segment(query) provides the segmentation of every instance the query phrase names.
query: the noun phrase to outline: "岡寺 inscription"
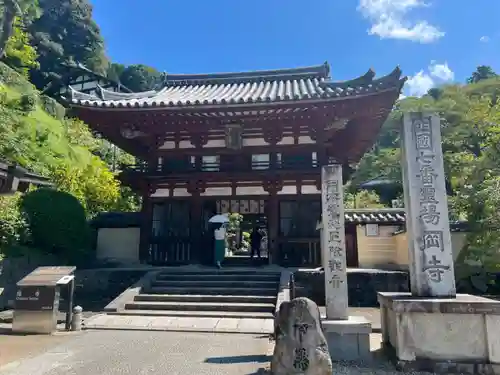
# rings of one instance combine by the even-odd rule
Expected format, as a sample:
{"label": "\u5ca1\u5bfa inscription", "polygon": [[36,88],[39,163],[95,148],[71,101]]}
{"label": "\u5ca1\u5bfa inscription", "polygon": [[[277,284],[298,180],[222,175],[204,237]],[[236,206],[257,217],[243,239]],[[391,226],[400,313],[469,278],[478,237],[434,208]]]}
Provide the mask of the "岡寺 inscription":
{"label": "\u5ca1\u5bfa inscription", "polygon": [[403,125],[402,139],[404,175],[404,185],[406,202],[408,235],[411,242],[410,249],[412,291],[421,296],[442,297],[455,295],[453,264],[444,174],[443,159],[441,145],[440,122],[437,116],[418,113],[405,114]]}

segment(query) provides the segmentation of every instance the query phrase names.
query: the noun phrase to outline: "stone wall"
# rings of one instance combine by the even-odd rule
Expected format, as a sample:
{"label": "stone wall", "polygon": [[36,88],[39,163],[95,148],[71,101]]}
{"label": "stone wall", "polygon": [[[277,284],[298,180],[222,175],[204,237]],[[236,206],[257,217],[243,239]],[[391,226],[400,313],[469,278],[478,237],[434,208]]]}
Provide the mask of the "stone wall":
{"label": "stone wall", "polygon": [[39,266],[50,266],[57,265],[58,263],[57,259],[49,255],[34,254],[17,257],[10,257],[0,260],[0,311],[1,311],[12,306],[16,293],[16,283]]}
{"label": "stone wall", "polygon": [[76,285],[75,292],[75,303],[83,307],[84,311],[102,311],[104,307],[114,299],[126,289],[138,281],[148,271],[135,269],[116,269],[109,268],[105,269],[95,269],[77,270],[75,273],[75,281]]}
{"label": "stone wall", "polygon": [[[348,282],[348,290],[349,306],[358,307],[378,307],[377,296],[377,292],[409,292],[409,273],[401,271],[390,271],[371,269],[350,269],[347,276]],[[325,289],[324,272],[320,269],[316,270],[299,270],[294,273],[295,289],[295,297],[308,297],[321,306],[325,306]]]}
{"label": "stone wall", "polygon": [[[110,268],[101,268],[97,269],[89,269],[77,270],[75,273],[75,304],[79,304],[87,311],[100,311],[110,302],[128,287],[138,281],[146,272],[146,270]],[[46,255],[33,255],[27,256],[7,258],[0,261],[0,311],[13,307],[16,291],[16,283],[39,266],[53,266],[59,264],[56,258]],[[64,299],[64,292],[62,296]]]}

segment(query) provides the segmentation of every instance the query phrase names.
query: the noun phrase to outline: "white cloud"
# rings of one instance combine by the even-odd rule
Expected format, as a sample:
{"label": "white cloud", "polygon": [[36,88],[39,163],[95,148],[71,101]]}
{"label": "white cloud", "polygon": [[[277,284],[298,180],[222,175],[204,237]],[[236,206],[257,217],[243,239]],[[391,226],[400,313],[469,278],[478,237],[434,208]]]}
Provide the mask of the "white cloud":
{"label": "white cloud", "polygon": [[419,97],[425,95],[429,90],[435,86],[435,83],[432,77],[428,74],[422,70],[407,80],[406,84],[409,96],[415,96]]}
{"label": "white cloud", "polygon": [[479,40],[481,41],[479,42],[488,43],[490,40],[491,39],[487,36],[482,36]]}
{"label": "white cloud", "polygon": [[455,76],[454,72],[450,69],[447,62],[443,64],[438,64],[434,61],[432,61],[430,66],[429,67],[429,71],[431,76],[438,79],[438,80],[445,81],[451,81],[453,80]]}
{"label": "white cloud", "polygon": [[449,67],[447,61],[440,65],[433,60],[426,71],[422,70],[407,80],[405,87],[405,92],[409,96],[415,96],[419,97],[424,95],[432,88],[440,84],[453,81],[455,74]]}
{"label": "white cloud", "polygon": [[407,18],[409,12],[416,8],[429,6],[421,0],[359,0],[358,10],[363,16],[371,21],[372,26],[368,34],[377,35],[382,38],[403,39],[423,43],[430,43],[437,40],[446,34],[423,19],[415,22],[410,22]]}

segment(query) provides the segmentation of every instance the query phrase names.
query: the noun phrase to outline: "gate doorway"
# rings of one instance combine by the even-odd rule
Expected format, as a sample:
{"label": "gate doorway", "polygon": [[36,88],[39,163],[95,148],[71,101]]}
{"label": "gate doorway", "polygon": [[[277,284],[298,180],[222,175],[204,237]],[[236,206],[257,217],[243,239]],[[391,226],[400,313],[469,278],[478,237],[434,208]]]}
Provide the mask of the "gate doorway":
{"label": "gate doorway", "polygon": [[[264,265],[269,263],[268,235],[269,231],[267,217],[265,213],[265,201],[257,199],[235,199],[231,200],[221,200],[217,201],[217,214],[229,214],[230,222],[228,225],[228,243],[226,255],[223,265],[238,266],[249,266]],[[257,230],[260,236],[260,245],[254,255],[255,259],[252,259],[251,240],[253,230]],[[260,254],[260,259],[256,256]]]}

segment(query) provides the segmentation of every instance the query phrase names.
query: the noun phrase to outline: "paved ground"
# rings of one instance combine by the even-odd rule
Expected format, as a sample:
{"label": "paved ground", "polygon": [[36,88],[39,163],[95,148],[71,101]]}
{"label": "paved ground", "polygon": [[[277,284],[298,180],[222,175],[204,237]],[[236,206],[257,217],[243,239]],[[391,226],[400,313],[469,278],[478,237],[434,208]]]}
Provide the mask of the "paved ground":
{"label": "paved ground", "polygon": [[230,334],[214,334],[137,331],[88,331],[48,350],[43,354],[25,360],[19,363],[12,363],[0,369],[0,375],[142,375],[150,374],[161,375],[214,375],[259,374],[259,369],[266,367],[268,362],[269,340],[267,335],[263,336]]}
{"label": "paved ground", "polygon": [[[247,318],[243,319],[229,318],[177,317],[155,316],[104,315],[95,315],[85,320],[85,328],[90,329],[145,330],[158,331],[181,331],[221,333],[248,333],[259,334],[272,333],[274,328],[274,323],[272,319],[255,319]],[[372,328],[374,332],[380,332],[380,316],[378,308],[349,308],[349,315],[363,316],[372,322]],[[326,315],[324,307],[320,307],[323,317]]]}
{"label": "paved ground", "polygon": [[[251,375],[264,374],[269,362],[271,346],[267,336],[257,335],[222,334],[137,331],[88,331],[75,336],[58,338],[62,341],[31,355],[22,361],[14,362],[0,368],[0,375],[145,375],[149,374],[162,375]],[[334,363],[335,374],[358,375],[405,375],[396,371],[385,361],[379,358],[369,365],[357,366]],[[380,341],[380,334],[372,334],[372,350],[376,359]]]}
{"label": "paved ground", "polygon": [[23,358],[40,354],[53,347],[64,343],[72,337],[69,334],[48,336],[44,335],[35,336],[31,335],[10,335],[10,329],[4,329],[0,327],[0,368],[8,363],[19,360]]}
{"label": "paved ground", "polygon": [[146,316],[104,315],[97,315],[85,321],[85,327],[88,329],[116,329],[141,330],[164,331],[183,331],[219,333],[243,333],[268,334],[273,332],[274,323],[272,319],[230,318],[187,317],[174,317],[160,316],[156,317]]}

